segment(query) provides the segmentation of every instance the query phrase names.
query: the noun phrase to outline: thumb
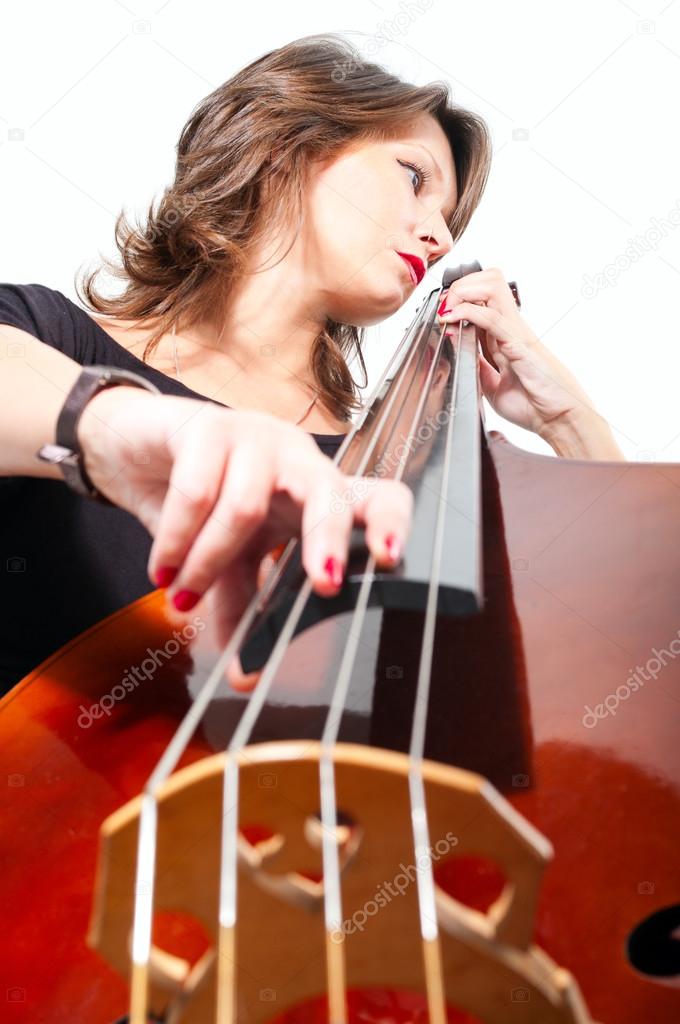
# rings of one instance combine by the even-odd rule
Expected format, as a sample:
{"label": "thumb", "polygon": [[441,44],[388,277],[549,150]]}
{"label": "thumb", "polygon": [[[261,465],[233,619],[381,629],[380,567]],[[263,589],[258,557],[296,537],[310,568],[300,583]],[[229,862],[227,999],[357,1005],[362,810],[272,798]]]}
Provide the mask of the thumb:
{"label": "thumb", "polygon": [[[214,642],[218,650],[224,650],[230,641],[244,613],[257,589],[257,569],[247,558],[237,558],[231,564],[227,573],[221,575],[216,581],[205,596],[205,608]],[[229,685],[238,690],[249,690],[253,688],[260,673],[244,673],[237,652],[223,674]]]}
{"label": "thumb", "polygon": [[[217,625],[218,635],[223,646],[228,642],[255,589],[260,590],[272,568],[276,565],[287,545],[285,541],[280,543],[263,557],[259,563],[255,585],[252,585],[252,570],[248,568],[247,561],[239,562],[239,568],[241,575],[240,597],[235,602],[233,593],[217,595],[216,602],[219,606],[219,615]],[[244,672],[238,652],[225,670],[225,678],[233,689],[240,692],[248,692],[254,689],[263,671]],[[232,579],[227,586],[227,590],[231,591]],[[223,586],[223,581],[219,581],[218,588]]]}
{"label": "thumb", "polygon": [[501,374],[491,366],[481,353],[479,355],[479,367],[480,381],[484,397],[493,404],[500,381]]}
{"label": "thumb", "polygon": [[241,692],[248,692],[254,689],[261,675],[262,670],[245,673],[242,668],[238,653],[227,668],[225,673],[227,681],[234,690]]}

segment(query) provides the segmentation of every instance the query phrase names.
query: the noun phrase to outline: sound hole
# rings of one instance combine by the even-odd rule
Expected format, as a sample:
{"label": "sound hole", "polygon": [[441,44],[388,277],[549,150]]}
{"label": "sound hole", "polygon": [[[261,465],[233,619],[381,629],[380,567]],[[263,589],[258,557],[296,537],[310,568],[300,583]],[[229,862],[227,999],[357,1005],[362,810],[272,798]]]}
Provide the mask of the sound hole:
{"label": "sound hole", "polygon": [[154,913],[153,926],[153,941],[155,945],[167,953],[185,959],[193,966],[213,944],[211,936],[201,921],[186,912],[159,910]]}
{"label": "sound hole", "polygon": [[[336,841],[341,854],[349,849],[350,840],[356,835],[356,823],[352,816],[338,808],[336,814],[337,826],[335,832]],[[306,835],[311,847],[318,851],[322,850],[323,832],[321,821],[321,813],[320,809],[308,818],[306,824]],[[311,880],[320,883],[323,879],[322,871],[311,871],[307,870],[299,873]]]}
{"label": "sound hole", "polygon": [[242,836],[250,845],[255,846],[265,843],[271,839],[276,834],[269,828],[260,824],[248,824],[242,826],[240,830]]}
{"label": "sound hole", "polygon": [[501,894],[506,884],[506,877],[494,860],[485,857],[464,855],[453,856],[441,863],[433,866],[434,881],[445,893],[465,906],[485,914]]}
{"label": "sound hole", "polygon": [[626,950],[629,961],[636,970],[651,979],[661,981],[665,979],[680,978],[680,903],[655,912],[638,924],[628,937]]}
{"label": "sound hole", "polygon": [[[253,865],[266,863],[267,858],[277,853],[285,842],[285,836],[273,831],[263,824],[250,822],[241,826],[240,831],[241,840],[245,842],[252,852],[247,859]],[[359,838],[358,826],[352,816],[338,808],[337,815],[336,839],[341,854],[348,854],[353,846]],[[321,814],[320,810],[306,818],[305,833],[311,851],[321,852],[323,832],[321,822]],[[301,878],[319,885],[324,879],[321,870],[305,865],[296,868],[296,874]]]}

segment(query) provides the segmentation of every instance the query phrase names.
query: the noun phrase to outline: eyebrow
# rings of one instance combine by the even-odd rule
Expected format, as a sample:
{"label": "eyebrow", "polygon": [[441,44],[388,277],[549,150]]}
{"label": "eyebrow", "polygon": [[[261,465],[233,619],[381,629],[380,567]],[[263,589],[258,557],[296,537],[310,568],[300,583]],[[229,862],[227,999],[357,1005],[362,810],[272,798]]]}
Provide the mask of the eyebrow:
{"label": "eyebrow", "polygon": [[[414,145],[424,150],[429,156],[434,166],[436,174],[440,181],[444,182],[444,175],[441,167],[428,147],[421,143],[417,142],[412,142],[411,145]],[[457,192],[457,182],[454,182],[456,186],[456,208],[457,206],[459,198]],[[448,220],[451,219],[455,210],[450,213]]]}

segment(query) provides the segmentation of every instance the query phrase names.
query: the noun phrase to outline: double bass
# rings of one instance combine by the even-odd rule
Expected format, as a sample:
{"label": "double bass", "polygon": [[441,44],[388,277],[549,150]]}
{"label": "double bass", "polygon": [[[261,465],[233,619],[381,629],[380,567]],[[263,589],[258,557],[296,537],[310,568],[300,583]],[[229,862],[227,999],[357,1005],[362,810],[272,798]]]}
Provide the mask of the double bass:
{"label": "double bass", "polygon": [[[4,785],[1,888],[4,913],[2,1020],[34,1024],[173,1024],[423,1022],[438,1024],[669,1024],[679,1019],[680,876],[677,840],[680,776],[677,729],[680,664],[680,465],[563,460],[524,451],[485,427],[477,369],[480,331],[463,320],[450,341],[435,316],[444,289],[480,264],[451,268],[419,307],[369,401],[335,457],[345,474],[402,478],[414,491],[413,525],[399,566],[379,571],[355,528],[344,585],[332,599],[315,595],[301,567],[298,539],[292,538],[251,601],[226,648],[218,648],[202,615],[177,617],[156,590],[94,626],[43,662],[2,700],[0,722]],[[236,655],[258,681],[248,695],[229,687],[224,672]]]}

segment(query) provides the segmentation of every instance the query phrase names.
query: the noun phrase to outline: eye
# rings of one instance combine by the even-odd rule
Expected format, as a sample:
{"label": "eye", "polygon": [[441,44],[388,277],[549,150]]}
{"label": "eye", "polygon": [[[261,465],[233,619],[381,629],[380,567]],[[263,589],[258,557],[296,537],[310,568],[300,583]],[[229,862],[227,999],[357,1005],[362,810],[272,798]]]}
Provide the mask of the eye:
{"label": "eye", "polygon": [[414,191],[416,195],[420,192],[424,184],[429,180],[431,176],[429,172],[418,164],[407,163],[400,160],[396,161],[402,166],[416,173],[421,181],[419,183],[416,187],[414,184]]}

